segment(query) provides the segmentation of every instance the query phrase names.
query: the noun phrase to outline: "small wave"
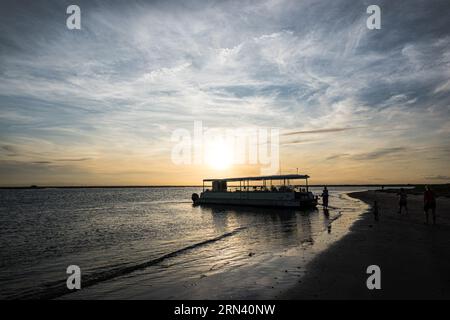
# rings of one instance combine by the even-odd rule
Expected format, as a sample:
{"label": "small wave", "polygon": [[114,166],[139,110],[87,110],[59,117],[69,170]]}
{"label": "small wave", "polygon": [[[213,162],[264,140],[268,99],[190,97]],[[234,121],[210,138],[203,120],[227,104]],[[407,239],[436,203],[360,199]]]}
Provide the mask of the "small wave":
{"label": "small wave", "polygon": [[[336,207],[328,205],[327,208],[330,209],[338,210],[339,209],[343,209],[339,207]],[[323,203],[318,203],[318,205],[323,206],[324,206]]]}
{"label": "small wave", "polygon": [[149,205],[156,204],[178,204],[193,203],[192,201],[180,200],[176,201],[178,200],[155,200],[157,201],[152,201],[140,202],[143,204],[151,204]]}
{"label": "small wave", "polygon": [[342,216],[342,214],[339,210],[339,213],[329,219],[330,223],[331,223],[338,219]]}
{"label": "small wave", "polygon": [[[165,260],[194,249],[212,243],[234,235],[246,228],[247,227],[240,227],[231,231],[210,239],[197,243],[191,245],[169,253],[157,258],[142,263],[116,268],[109,270],[88,275],[83,276],[81,284],[83,288],[89,287],[105,281],[113,279],[136,271],[141,270],[159,263]],[[74,292],[67,289],[65,280],[63,281],[59,281],[43,284],[41,289],[36,289],[28,290],[18,295],[10,297],[12,299],[54,299]]]}

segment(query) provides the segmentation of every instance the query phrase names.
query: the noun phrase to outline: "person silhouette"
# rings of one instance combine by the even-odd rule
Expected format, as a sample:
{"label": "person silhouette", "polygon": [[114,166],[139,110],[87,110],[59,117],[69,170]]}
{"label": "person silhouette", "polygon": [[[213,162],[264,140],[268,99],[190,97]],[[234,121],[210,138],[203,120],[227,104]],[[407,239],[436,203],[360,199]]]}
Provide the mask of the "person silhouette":
{"label": "person silhouette", "polygon": [[323,204],[324,208],[328,208],[328,204],[329,196],[328,190],[326,186],[324,186],[324,188],[321,197],[322,195]]}
{"label": "person silhouette", "polygon": [[399,208],[398,213],[401,214],[403,206],[405,208],[406,212],[407,213],[408,213],[407,202],[407,194],[404,188],[402,188],[400,189],[399,198]]}
{"label": "person silhouette", "polygon": [[375,221],[379,221],[379,209],[376,199],[374,202],[373,208],[373,212]]}
{"label": "person silhouette", "polygon": [[433,225],[437,224],[436,223],[436,200],[434,192],[433,192],[429,186],[425,186],[424,199],[424,213],[426,217],[426,224],[428,224],[429,218],[428,212],[431,209],[433,217]]}

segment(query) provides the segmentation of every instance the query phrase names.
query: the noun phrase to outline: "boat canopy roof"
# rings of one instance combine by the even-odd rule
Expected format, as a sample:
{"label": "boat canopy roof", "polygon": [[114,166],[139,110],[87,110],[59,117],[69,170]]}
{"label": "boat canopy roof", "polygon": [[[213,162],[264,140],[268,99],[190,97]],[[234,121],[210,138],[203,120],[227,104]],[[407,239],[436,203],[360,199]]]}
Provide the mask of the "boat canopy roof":
{"label": "boat canopy roof", "polygon": [[226,181],[230,182],[237,181],[253,181],[270,180],[274,180],[295,179],[308,179],[309,177],[308,175],[290,174],[286,175],[274,175],[264,176],[242,177],[231,178],[211,179],[203,179],[203,182],[220,181]]}

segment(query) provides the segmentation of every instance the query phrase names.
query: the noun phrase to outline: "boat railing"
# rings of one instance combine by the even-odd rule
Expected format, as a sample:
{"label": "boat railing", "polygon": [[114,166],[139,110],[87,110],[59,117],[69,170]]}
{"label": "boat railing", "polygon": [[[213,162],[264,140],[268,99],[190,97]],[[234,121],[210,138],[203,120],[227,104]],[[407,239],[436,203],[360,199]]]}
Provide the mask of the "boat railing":
{"label": "boat railing", "polygon": [[304,193],[308,192],[305,186],[300,185],[284,186],[283,185],[276,187],[278,186],[261,186],[257,185],[259,186],[227,186],[227,190],[214,191],[208,188],[207,188],[203,191],[208,192],[291,192]]}
{"label": "boat railing", "polygon": [[[275,192],[279,191],[284,192],[303,192],[304,188],[308,193],[308,175],[290,174],[285,175],[258,176],[254,177],[229,178],[215,179],[203,179],[203,191],[206,191],[205,188],[209,188],[204,184],[210,184],[212,192],[243,192],[241,191],[250,192]],[[305,185],[296,185],[289,183],[294,180],[305,180]],[[259,184],[255,185],[250,185],[250,181],[254,183],[259,180]]]}

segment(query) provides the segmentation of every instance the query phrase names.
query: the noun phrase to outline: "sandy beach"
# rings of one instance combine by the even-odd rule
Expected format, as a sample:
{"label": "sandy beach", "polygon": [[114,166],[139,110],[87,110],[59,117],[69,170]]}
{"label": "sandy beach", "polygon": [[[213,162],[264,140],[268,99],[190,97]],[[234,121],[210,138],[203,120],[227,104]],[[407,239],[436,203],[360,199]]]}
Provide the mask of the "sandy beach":
{"label": "sandy beach", "polygon": [[[422,195],[409,195],[408,200],[409,213],[400,215],[397,212],[398,199],[396,194],[376,191],[350,193],[351,197],[359,199],[371,205],[376,198],[380,208],[380,218],[377,223],[371,213],[366,213],[354,223],[348,234],[309,263],[307,267],[308,272],[296,286],[286,292],[281,298],[286,299],[450,299],[450,198],[441,197],[437,199],[437,226],[424,224],[423,204]],[[381,268],[381,290],[368,290],[366,286],[367,277],[366,268],[374,264]]]}

